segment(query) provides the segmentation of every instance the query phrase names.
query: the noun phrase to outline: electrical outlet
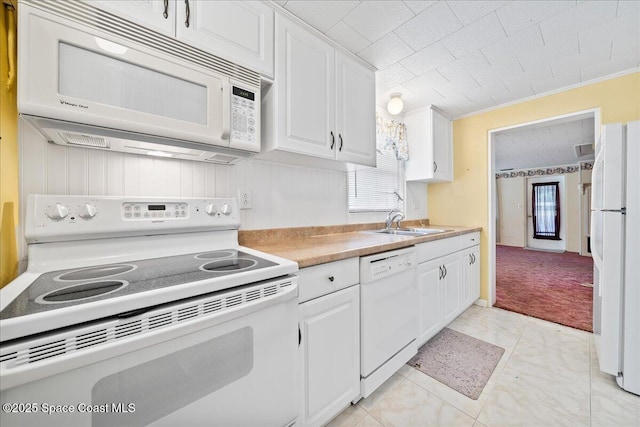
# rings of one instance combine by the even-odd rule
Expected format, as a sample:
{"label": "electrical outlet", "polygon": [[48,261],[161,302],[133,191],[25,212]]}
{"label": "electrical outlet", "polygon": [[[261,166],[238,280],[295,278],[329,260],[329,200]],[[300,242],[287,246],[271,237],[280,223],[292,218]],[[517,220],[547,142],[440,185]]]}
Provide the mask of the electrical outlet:
{"label": "electrical outlet", "polygon": [[252,207],[252,201],[251,194],[250,190],[243,189],[239,189],[238,192],[239,208],[242,210],[247,209],[251,209]]}

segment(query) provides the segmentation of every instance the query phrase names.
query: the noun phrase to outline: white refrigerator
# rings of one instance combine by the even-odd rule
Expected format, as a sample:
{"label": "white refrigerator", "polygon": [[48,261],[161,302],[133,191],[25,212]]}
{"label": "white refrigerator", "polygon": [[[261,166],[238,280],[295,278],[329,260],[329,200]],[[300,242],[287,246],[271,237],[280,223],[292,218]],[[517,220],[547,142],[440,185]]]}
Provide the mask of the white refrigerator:
{"label": "white refrigerator", "polygon": [[640,395],[640,121],[626,123],[603,125],[600,139],[596,143],[596,155],[592,173],[592,191],[591,248],[594,261],[594,313],[593,324],[597,351],[601,370],[616,377],[618,383],[624,390]]}

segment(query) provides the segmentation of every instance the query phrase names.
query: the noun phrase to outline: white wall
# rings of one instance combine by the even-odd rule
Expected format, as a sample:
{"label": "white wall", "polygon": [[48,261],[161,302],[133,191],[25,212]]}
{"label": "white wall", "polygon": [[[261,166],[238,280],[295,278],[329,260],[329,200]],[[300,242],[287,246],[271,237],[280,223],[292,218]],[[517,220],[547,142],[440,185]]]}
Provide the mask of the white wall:
{"label": "white wall", "polygon": [[[65,147],[46,142],[45,138],[24,120],[20,120],[20,193],[22,207],[28,194],[98,195],[121,196],[236,197],[239,189],[249,189],[252,196],[252,209],[241,211],[241,229],[254,229],[305,226],[332,225],[383,220],[386,214],[364,215],[348,215],[346,172],[282,164],[252,159],[230,166],[144,156],[72,147]],[[409,185],[406,216],[411,219],[426,217],[426,187]],[[21,241],[24,222],[24,208],[21,214]],[[26,257],[24,245],[20,245],[21,259]]]}
{"label": "white wall", "polygon": [[565,179],[566,211],[565,211],[566,249],[567,251],[581,253],[581,232],[580,228],[581,222],[581,193],[579,185],[580,177],[580,173],[569,173],[564,175]]}

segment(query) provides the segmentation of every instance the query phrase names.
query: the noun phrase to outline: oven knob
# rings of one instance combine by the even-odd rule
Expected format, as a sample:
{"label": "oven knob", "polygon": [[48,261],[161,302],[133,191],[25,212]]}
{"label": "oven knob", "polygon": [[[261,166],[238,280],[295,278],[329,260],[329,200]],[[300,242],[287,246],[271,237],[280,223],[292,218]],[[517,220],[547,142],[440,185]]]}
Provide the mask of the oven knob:
{"label": "oven knob", "polygon": [[217,207],[214,204],[210,203],[211,204],[207,204],[205,208],[205,212],[209,215],[212,216],[216,215],[217,211]]}
{"label": "oven knob", "polygon": [[49,206],[46,210],[46,215],[51,219],[57,221],[64,219],[69,213],[69,211],[67,207],[57,202],[55,206]]}
{"label": "oven knob", "polygon": [[78,211],[78,215],[82,218],[87,220],[93,218],[97,213],[97,209],[94,205],[88,204],[84,204]]}
{"label": "oven knob", "polygon": [[228,216],[232,213],[232,209],[231,205],[227,204],[223,204],[220,209],[220,213],[225,214],[223,215]]}

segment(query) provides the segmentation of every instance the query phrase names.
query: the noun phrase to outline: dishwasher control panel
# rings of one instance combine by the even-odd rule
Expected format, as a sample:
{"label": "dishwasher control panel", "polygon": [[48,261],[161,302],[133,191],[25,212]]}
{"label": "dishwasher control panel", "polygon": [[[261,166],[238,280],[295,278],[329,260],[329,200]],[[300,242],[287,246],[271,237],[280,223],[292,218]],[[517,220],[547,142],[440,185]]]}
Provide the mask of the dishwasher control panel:
{"label": "dishwasher control panel", "polygon": [[365,283],[385,278],[416,267],[417,265],[417,255],[414,247],[411,247],[402,249],[380,253],[360,258],[360,282]]}

